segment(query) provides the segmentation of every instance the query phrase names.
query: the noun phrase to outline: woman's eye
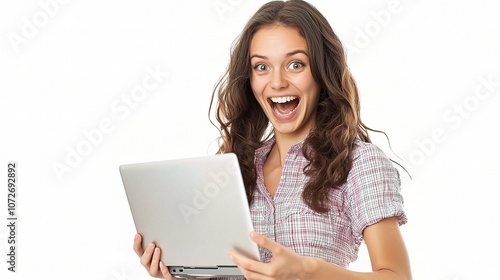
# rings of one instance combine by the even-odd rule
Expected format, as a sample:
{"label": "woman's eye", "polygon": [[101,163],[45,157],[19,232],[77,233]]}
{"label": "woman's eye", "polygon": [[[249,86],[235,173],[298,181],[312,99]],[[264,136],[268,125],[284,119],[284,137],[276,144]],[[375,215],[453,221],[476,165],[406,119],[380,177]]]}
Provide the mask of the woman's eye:
{"label": "woman's eye", "polygon": [[293,70],[297,70],[302,68],[304,66],[303,63],[299,62],[293,62],[289,64],[289,69]]}
{"label": "woman's eye", "polygon": [[254,69],[257,71],[266,71],[268,69],[266,65],[264,64],[258,64],[254,66]]}

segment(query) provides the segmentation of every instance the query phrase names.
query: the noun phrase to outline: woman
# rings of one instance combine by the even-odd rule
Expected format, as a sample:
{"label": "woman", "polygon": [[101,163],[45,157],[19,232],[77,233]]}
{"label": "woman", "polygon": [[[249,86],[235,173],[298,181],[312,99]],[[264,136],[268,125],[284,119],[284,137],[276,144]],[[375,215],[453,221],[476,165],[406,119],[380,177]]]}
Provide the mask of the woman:
{"label": "woman", "polygon": [[[226,74],[217,85],[215,93],[218,97],[216,118],[221,128],[220,153],[234,152],[238,155],[248,195],[255,231],[251,233],[252,239],[259,245],[262,262],[253,261],[235,252],[228,252],[233,261],[243,272],[247,279],[399,279],[410,280],[411,274],[408,256],[398,226],[406,222],[400,190],[399,174],[390,161],[370,140],[367,127],[360,121],[359,100],[356,85],[349,71],[342,45],[325,18],[311,4],[298,0],[270,2],[261,7],[246,25],[232,52],[230,63]],[[136,236],[134,248],[151,275],[170,279],[167,269],[158,261],[160,249],[151,244],[144,253],[140,246],[140,236]],[[359,246],[363,239],[366,243],[374,272],[362,273],[346,270],[347,265],[356,259]]]}

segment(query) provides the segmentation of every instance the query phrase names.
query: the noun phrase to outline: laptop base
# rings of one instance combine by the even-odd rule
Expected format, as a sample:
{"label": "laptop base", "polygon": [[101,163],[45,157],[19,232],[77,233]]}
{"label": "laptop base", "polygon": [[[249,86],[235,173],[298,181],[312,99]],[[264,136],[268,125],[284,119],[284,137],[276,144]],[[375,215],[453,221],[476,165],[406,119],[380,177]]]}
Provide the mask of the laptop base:
{"label": "laptop base", "polygon": [[182,279],[189,278],[193,279],[200,278],[208,278],[225,277],[238,278],[245,279],[238,267],[234,266],[228,266],[206,267],[195,267],[173,266],[169,266],[168,268],[171,275],[175,278]]}

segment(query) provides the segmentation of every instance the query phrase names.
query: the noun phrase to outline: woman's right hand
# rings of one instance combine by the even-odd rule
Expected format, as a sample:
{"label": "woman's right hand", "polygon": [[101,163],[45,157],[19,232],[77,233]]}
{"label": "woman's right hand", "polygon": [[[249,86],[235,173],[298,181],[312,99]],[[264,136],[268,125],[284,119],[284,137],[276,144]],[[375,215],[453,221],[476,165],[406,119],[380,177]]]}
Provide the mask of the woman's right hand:
{"label": "woman's right hand", "polygon": [[159,278],[163,278],[167,280],[176,279],[172,277],[164,263],[160,259],[161,252],[160,248],[153,243],[149,244],[144,250],[141,245],[142,241],[142,237],[140,234],[136,234],[134,240],[134,250],[139,257],[141,263],[146,269],[151,276]]}

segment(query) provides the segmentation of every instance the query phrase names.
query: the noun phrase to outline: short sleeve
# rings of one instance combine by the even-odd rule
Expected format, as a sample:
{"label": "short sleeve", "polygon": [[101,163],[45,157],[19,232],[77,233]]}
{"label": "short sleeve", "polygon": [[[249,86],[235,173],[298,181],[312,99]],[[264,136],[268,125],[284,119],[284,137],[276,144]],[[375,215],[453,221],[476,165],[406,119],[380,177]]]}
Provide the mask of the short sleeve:
{"label": "short sleeve", "polygon": [[362,234],[365,228],[389,217],[398,217],[399,225],[405,224],[408,221],[403,208],[404,202],[401,193],[401,183],[398,171],[388,157],[374,144],[357,141],[353,153],[353,164],[345,185],[344,194],[346,214],[351,220],[353,237],[358,240],[362,240]]}

